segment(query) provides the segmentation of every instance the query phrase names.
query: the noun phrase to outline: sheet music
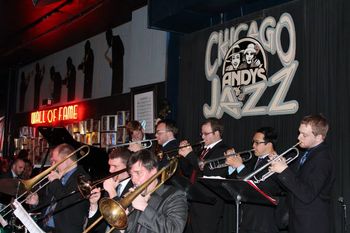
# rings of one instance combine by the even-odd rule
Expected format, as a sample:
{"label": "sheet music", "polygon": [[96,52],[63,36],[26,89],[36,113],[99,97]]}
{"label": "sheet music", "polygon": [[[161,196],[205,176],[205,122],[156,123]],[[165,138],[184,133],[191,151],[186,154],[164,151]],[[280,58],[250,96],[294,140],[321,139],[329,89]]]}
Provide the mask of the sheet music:
{"label": "sheet music", "polygon": [[27,229],[30,233],[45,233],[34,221],[19,202],[16,199],[13,203],[14,208],[15,206],[14,214],[22,223]]}
{"label": "sheet music", "polygon": [[8,224],[8,222],[4,219],[2,215],[0,213],[0,225],[1,223],[2,227],[6,227]]}

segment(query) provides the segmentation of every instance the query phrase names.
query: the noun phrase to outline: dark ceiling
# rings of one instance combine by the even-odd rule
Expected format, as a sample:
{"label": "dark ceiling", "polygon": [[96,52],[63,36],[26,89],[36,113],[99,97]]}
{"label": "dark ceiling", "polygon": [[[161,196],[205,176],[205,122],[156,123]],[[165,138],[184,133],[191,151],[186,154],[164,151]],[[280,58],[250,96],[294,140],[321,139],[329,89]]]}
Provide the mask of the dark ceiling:
{"label": "dark ceiling", "polygon": [[131,15],[132,11],[147,4],[147,0],[2,0],[0,3],[0,63],[2,67],[8,67],[22,65],[63,49],[106,30],[131,20]]}

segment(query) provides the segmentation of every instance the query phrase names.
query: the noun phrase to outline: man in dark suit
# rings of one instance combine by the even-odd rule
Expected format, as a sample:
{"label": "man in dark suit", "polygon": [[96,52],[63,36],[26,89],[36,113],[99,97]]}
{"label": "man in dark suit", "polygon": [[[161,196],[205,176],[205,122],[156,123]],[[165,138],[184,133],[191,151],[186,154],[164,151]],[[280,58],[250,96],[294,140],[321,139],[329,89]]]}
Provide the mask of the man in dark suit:
{"label": "man in dark suit", "polygon": [[[89,206],[88,200],[82,200],[78,192],[72,196],[71,194],[78,189],[77,178],[81,175],[88,176],[84,169],[76,164],[77,156],[74,154],[57,166],[56,170],[51,172],[48,176],[49,183],[43,193],[39,196],[36,194],[31,195],[27,200],[27,204],[34,205],[40,204],[41,205],[49,204],[49,207],[44,210],[44,216],[43,220],[39,222],[39,224],[45,232],[64,233],[80,233],[83,231],[83,227],[86,220]],[[74,152],[74,148],[67,144],[60,144],[52,151],[50,159],[51,165],[58,164]]]}
{"label": "man in dark suit", "polygon": [[[214,118],[209,118],[201,124],[201,135],[204,142],[204,148],[199,155],[194,153],[191,146],[186,147],[189,143],[183,140],[180,144],[181,149],[179,150],[179,154],[187,159],[192,166],[191,182],[195,182],[197,176],[216,176],[227,177],[227,168],[221,168],[213,170],[210,170],[208,166],[203,166],[203,161],[220,157],[222,157],[228,148],[227,147],[222,140],[223,130],[223,126],[219,120]],[[198,183],[194,183],[194,187],[201,196],[205,196],[207,200],[215,200],[214,203],[204,203],[195,196],[191,197],[190,218],[189,227],[193,233],[201,232],[202,233],[214,233],[219,231],[220,227],[220,222],[223,214],[224,202],[215,194]]]}
{"label": "man in dark suit", "polygon": [[[187,201],[184,192],[168,185],[161,185],[158,189],[154,190],[158,184],[158,179],[155,179],[144,189],[142,193],[135,198],[132,202],[132,206],[134,209],[128,217],[128,226],[125,232],[128,233],[152,233],[156,232],[171,233],[182,233],[186,224],[187,214]],[[135,186],[139,187],[147,181],[158,172],[158,165],[157,158],[150,150],[141,150],[131,155],[127,167],[133,183]]]}
{"label": "man in dark suit", "polygon": [[[163,168],[169,163],[170,159],[178,156],[179,141],[175,137],[178,131],[177,126],[176,128],[175,122],[169,119],[160,120],[157,124],[156,129],[156,133],[155,135],[158,143],[161,147],[161,151],[159,152],[161,156],[158,155],[159,159],[159,169]],[[178,167],[177,171],[167,182],[167,184],[170,184],[187,192],[189,188],[190,184],[188,177],[185,173],[190,165],[186,159],[182,157],[178,157]]]}
{"label": "man in dark suit", "polygon": [[25,163],[23,159],[22,158],[19,158],[15,159],[11,166],[11,168],[7,173],[3,174],[0,175],[0,178],[19,178],[24,171],[25,167]]}
{"label": "man in dark suit", "polygon": [[[125,171],[112,178],[110,178],[104,181],[103,186],[106,193],[104,196],[118,200],[126,194],[133,185],[127,171]],[[126,169],[127,160],[128,160],[131,154],[129,150],[125,148],[120,147],[112,150],[109,154],[109,158],[108,162],[109,166],[109,172],[112,173]],[[98,209],[98,202],[101,197],[101,188],[96,188],[92,190],[92,194],[89,199],[90,203],[89,220],[87,226],[88,226],[97,220],[101,215]],[[107,226],[107,221],[102,221],[92,229],[91,233],[105,233]],[[113,233],[116,233],[120,231],[114,230]]]}
{"label": "man in dark suit", "polygon": [[327,233],[332,232],[331,225],[331,221],[332,217],[331,212],[331,191],[335,178],[335,173],[333,159],[328,148],[324,142],[329,128],[328,123],[325,117],[321,115],[311,115],[303,118],[299,127],[299,134],[298,139],[300,143],[299,146],[306,149],[305,153],[294,163],[290,167],[284,159],[279,160],[272,163],[270,170],[278,173],[277,177],[287,189],[289,193],[289,233],[306,233],[310,232]]}
{"label": "man in dark suit", "polygon": [[[262,127],[255,132],[253,137],[252,144],[254,150],[255,156],[246,163],[243,163],[243,159],[240,155],[227,157],[226,162],[229,166],[228,171],[232,178],[244,177],[259,169],[268,163],[269,157],[276,155],[275,147],[277,140],[277,134],[272,127]],[[240,227],[240,232],[245,233],[278,233],[279,229],[278,228],[277,220],[275,216],[276,206],[272,206],[246,203],[242,205],[242,213]],[[272,177],[263,182],[256,184],[259,188],[270,195],[276,196],[280,194],[281,190],[274,177]],[[260,179],[262,175],[266,173],[268,169],[264,169],[260,173],[256,174],[255,178]],[[229,149],[226,154],[232,154],[235,150]]]}

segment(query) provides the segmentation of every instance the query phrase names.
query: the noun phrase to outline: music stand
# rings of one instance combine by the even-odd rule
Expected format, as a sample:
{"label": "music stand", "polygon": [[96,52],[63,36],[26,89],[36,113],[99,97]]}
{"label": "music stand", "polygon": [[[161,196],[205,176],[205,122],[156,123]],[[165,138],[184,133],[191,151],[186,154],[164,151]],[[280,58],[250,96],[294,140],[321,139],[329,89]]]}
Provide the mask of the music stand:
{"label": "music stand", "polygon": [[236,233],[239,233],[239,217],[240,205],[243,201],[243,203],[247,203],[267,205],[277,205],[278,202],[260,189],[251,181],[247,181],[232,179],[210,178],[198,178],[198,181],[215,193],[227,202],[234,201],[236,204]]}

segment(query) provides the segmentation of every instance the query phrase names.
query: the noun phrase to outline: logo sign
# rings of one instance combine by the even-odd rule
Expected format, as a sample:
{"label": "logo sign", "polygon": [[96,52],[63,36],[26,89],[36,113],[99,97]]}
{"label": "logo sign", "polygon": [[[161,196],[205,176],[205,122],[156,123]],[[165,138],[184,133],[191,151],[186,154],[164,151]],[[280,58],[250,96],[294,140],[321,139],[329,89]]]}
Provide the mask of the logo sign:
{"label": "logo sign", "polygon": [[75,104],[76,105],[71,105],[63,106],[51,109],[36,111],[31,113],[31,123],[32,125],[41,124],[54,124],[60,122],[74,120],[78,120],[79,118],[79,105]]}
{"label": "logo sign", "polygon": [[[245,23],[219,31],[212,32],[207,43],[205,62],[205,72],[207,80],[211,82],[211,105],[205,103],[202,110],[206,118],[212,117],[221,118],[225,112],[237,120],[244,116],[294,114],[300,106],[296,100],[285,100],[286,96],[298,66],[298,61],[295,60],[296,43],[296,39],[294,23],[290,14],[284,12],[276,23],[276,19],[270,16],[264,19],[261,23],[259,28],[256,21],[252,21],[249,26]],[[272,74],[268,74],[268,54],[277,57],[281,64],[281,69]],[[260,99],[268,88],[273,88],[274,93],[267,106],[263,106],[257,105]],[[287,47],[282,46],[281,37],[282,31],[287,33],[289,43]],[[245,37],[239,38],[240,35]]]}

